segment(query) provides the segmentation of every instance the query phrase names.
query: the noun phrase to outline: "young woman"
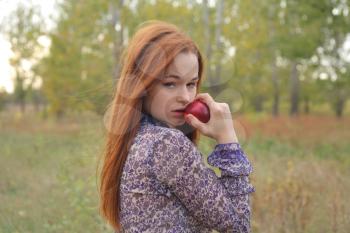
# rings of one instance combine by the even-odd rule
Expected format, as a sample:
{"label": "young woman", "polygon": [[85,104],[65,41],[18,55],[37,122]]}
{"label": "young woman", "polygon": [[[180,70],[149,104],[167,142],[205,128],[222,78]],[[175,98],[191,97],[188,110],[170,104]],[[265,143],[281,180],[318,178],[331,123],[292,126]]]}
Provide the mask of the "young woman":
{"label": "young woman", "polygon": [[[237,140],[229,107],[226,103],[217,103],[208,93],[198,93],[203,74],[203,63],[202,56],[196,45],[187,35],[174,25],[159,21],[151,21],[141,26],[130,42],[123,56],[122,70],[111,107],[111,113],[102,169],[100,190],[101,198],[101,213],[117,232],[131,233],[136,232],[190,232],[199,233],[210,232],[214,229],[220,232],[250,232],[250,217],[249,194],[256,190],[249,182],[249,175],[252,171],[252,166]],[[203,163],[201,152],[196,148],[199,133],[215,139],[217,143],[213,151],[208,157],[208,163],[221,169],[221,177],[217,177],[215,173]],[[203,123],[191,115],[185,120],[182,110],[195,99],[200,99],[208,105],[211,117],[208,123]]]}

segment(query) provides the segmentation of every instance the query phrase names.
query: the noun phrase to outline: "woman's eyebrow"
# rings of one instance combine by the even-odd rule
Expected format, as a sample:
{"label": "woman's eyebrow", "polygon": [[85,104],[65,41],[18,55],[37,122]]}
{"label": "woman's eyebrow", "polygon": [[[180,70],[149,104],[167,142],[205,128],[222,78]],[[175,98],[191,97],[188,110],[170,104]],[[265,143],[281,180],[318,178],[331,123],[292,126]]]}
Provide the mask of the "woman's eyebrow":
{"label": "woman's eyebrow", "polygon": [[[180,81],[181,78],[179,76],[172,74],[165,76],[165,80],[167,78],[172,78],[179,79]],[[193,81],[197,79],[199,79],[199,77],[195,77],[190,81]]]}

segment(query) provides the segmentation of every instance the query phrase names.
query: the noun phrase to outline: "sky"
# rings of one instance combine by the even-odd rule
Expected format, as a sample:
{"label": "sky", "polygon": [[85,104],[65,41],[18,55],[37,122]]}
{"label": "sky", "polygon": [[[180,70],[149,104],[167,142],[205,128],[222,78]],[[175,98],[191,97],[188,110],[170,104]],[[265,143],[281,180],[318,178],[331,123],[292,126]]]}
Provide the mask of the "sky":
{"label": "sky", "polygon": [[[47,23],[48,27],[52,27],[54,25],[50,19],[50,15],[54,15],[56,13],[55,8],[56,0],[0,0],[0,23],[15,9],[18,4],[22,3],[26,5],[31,3],[40,7],[42,15],[44,16]],[[14,72],[11,67],[9,63],[9,59],[12,53],[10,45],[8,41],[0,34],[0,90],[4,89],[8,92],[13,92],[12,76],[14,76]]]}

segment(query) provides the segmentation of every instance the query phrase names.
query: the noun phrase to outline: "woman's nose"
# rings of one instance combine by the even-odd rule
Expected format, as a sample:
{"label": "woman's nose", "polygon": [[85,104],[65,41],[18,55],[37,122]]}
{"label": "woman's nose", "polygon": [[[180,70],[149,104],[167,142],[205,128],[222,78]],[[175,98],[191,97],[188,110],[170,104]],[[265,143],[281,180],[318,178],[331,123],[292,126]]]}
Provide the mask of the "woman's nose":
{"label": "woman's nose", "polygon": [[178,92],[177,97],[177,101],[184,102],[185,104],[190,102],[190,93],[191,95],[190,91],[182,89]]}

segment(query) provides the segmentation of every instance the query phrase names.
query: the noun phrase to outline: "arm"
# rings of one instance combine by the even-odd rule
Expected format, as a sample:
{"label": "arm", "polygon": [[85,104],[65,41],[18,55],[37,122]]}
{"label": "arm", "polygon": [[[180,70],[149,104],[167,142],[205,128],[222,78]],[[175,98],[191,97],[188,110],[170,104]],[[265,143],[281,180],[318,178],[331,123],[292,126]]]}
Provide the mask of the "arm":
{"label": "arm", "polygon": [[192,142],[180,132],[172,131],[165,133],[154,145],[153,171],[156,178],[168,186],[171,191],[176,195],[194,217],[206,227],[217,230],[221,232],[250,232],[250,211],[248,194],[254,192],[254,188],[248,182],[248,175],[252,172],[252,168],[248,160],[237,143],[218,144],[208,158],[208,163],[218,166],[222,171],[223,176],[219,179],[212,170],[206,167],[202,160],[201,154]]}

